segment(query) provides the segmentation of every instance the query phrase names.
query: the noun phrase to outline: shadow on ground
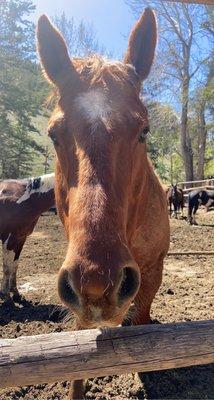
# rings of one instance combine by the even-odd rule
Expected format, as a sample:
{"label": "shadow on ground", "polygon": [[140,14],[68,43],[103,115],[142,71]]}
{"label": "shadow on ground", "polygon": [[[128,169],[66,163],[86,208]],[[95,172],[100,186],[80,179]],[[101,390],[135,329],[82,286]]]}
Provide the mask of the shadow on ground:
{"label": "shadow on ground", "polygon": [[214,373],[214,364],[209,364],[209,365],[192,367],[153,372],[145,373],[140,373],[139,376],[144,388],[147,399],[190,399],[214,399],[214,389],[211,382],[212,382]]}
{"label": "shadow on ground", "polygon": [[44,304],[33,302],[23,299],[21,301],[16,303],[11,301],[12,302],[4,302],[0,303],[0,325],[7,325],[10,321],[21,322],[41,321],[44,322],[50,321],[55,323],[58,322],[62,322],[66,314],[66,310],[59,306],[55,304]]}

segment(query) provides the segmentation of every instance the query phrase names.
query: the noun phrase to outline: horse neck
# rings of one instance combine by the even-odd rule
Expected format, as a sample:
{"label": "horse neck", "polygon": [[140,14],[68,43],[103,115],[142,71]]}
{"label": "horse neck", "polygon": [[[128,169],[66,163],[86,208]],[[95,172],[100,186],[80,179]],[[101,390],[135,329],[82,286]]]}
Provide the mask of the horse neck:
{"label": "horse neck", "polygon": [[142,214],[146,213],[147,208],[151,206],[152,198],[153,186],[157,185],[158,179],[155,174],[150,160],[145,152],[139,160],[137,167],[133,176],[130,194],[129,203],[128,217],[127,226],[127,230],[128,236],[131,236],[131,232],[135,232],[134,231],[139,222],[142,218]]}

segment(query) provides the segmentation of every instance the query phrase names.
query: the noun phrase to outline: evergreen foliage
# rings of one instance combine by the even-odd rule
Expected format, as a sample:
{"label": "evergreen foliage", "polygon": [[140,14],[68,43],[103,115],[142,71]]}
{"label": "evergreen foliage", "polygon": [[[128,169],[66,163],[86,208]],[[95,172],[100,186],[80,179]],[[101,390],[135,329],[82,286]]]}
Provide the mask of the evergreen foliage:
{"label": "evergreen foliage", "polygon": [[9,177],[13,178],[25,176],[31,173],[33,166],[34,152],[43,152],[43,147],[39,145],[31,133],[38,133],[37,129],[32,119],[42,112],[42,104],[46,88],[35,61],[35,51],[34,38],[35,26],[28,18],[35,8],[31,0],[3,0],[0,5],[0,114],[0,177],[5,178]]}
{"label": "evergreen foliage", "polygon": [[[148,136],[148,149],[154,165],[162,179],[167,183],[185,180],[184,156],[181,150],[181,142],[182,77],[185,71],[182,62],[182,48],[181,43],[169,23],[173,24],[177,18],[178,22],[174,29],[181,29],[180,33],[184,40],[188,40],[188,26],[195,26],[198,30],[193,29],[193,44],[189,56],[189,76],[188,103],[186,131],[192,153],[194,176],[197,179],[214,175],[213,159],[214,155],[214,127],[213,123],[214,107],[214,54],[213,50],[214,32],[214,12],[212,7],[170,4],[166,11],[166,3],[157,0],[153,3],[159,14],[160,29],[159,50],[153,70],[143,89],[143,95],[148,107],[151,132]],[[35,44],[35,27],[31,17],[35,10],[34,0],[1,0],[0,5],[0,159],[0,178],[13,178],[39,174],[53,171],[53,148],[45,132],[49,114],[49,110],[45,103],[50,90],[49,86],[43,78],[40,67],[37,62]],[[65,39],[71,56],[82,57],[91,55],[95,53],[111,56],[98,42],[93,27],[82,22],[76,24],[73,18],[69,18],[64,13],[53,20]],[[130,6],[136,17],[143,10],[146,0],[125,0]],[[200,54],[201,43],[206,43]]]}

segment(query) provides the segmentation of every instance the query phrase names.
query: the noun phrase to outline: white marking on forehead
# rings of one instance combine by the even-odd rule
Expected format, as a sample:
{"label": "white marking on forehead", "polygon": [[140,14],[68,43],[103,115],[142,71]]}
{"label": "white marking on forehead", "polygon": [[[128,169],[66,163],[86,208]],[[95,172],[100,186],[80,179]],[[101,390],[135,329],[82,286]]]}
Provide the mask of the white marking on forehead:
{"label": "white marking on forehead", "polygon": [[38,179],[37,178],[31,178],[28,185],[27,185],[24,193],[17,201],[18,204],[20,204],[30,198],[32,194],[36,193],[43,194],[41,193],[46,193],[53,189],[54,187],[55,178],[55,174],[53,173],[49,174],[43,175],[39,177],[41,181],[39,187],[35,189],[32,189],[32,185],[34,181],[34,179]]}
{"label": "white marking on forehead", "polygon": [[107,102],[106,98],[104,94],[101,90],[95,89],[93,89],[87,92],[77,97],[76,104],[77,106],[84,115],[92,122],[97,121],[95,120],[100,119],[104,120],[108,117],[111,112],[112,111],[110,106]]}

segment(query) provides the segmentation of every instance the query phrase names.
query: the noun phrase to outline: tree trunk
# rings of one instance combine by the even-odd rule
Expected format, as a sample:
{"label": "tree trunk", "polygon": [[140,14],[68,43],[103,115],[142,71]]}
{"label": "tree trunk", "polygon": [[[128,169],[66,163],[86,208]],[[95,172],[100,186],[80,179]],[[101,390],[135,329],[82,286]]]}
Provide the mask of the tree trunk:
{"label": "tree trunk", "polygon": [[189,86],[189,79],[187,76],[186,79],[184,77],[182,88],[182,102],[181,123],[181,150],[183,158],[185,170],[185,177],[186,181],[191,181],[194,179],[193,166],[193,154],[192,150],[191,141],[188,130],[188,108]]}
{"label": "tree trunk", "polygon": [[199,113],[198,117],[199,117],[198,138],[197,160],[197,166],[196,175],[198,180],[203,180],[204,178],[204,171],[205,155],[206,143],[207,133],[205,117],[204,113],[205,109],[205,101],[204,101],[200,103]]}
{"label": "tree trunk", "polygon": [[44,172],[46,175],[48,170],[49,164],[49,153],[48,146],[45,146],[44,159]]}

